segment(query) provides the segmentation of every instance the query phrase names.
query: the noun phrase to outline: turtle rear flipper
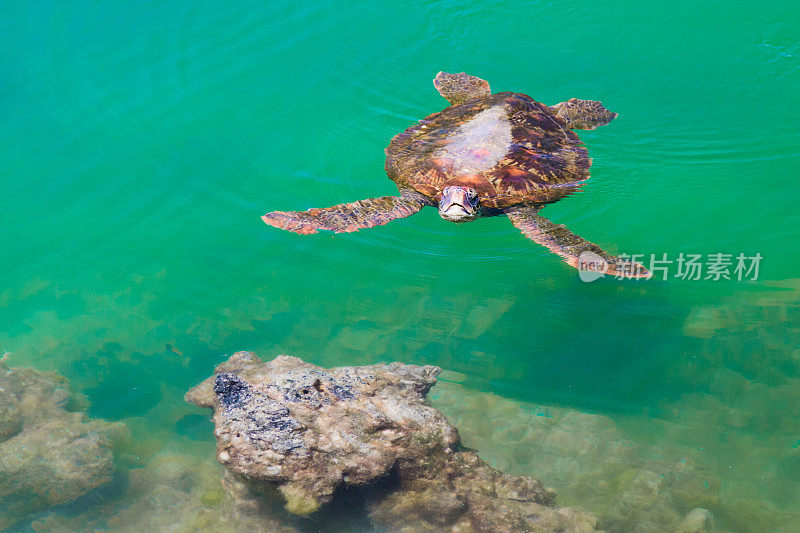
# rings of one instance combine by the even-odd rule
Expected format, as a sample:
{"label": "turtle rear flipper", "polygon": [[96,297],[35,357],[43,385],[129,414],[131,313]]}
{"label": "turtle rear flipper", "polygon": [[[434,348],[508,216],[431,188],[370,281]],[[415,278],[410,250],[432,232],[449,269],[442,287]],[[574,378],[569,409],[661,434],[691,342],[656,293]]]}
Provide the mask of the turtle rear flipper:
{"label": "turtle rear flipper", "polygon": [[491,95],[489,83],[487,81],[477,77],[469,75],[463,72],[454,74],[443,72],[439,72],[433,81],[435,87],[439,93],[453,105],[461,103],[472,98]]}
{"label": "turtle rear flipper", "polygon": [[527,237],[537,243],[544,246],[554,253],[560,256],[572,267],[580,269],[583,261],[584,269],[598,270],[598,265],[586,263],[602,262],[606,268],[603,272],[610,275],[616,275],[628,278],[646,278],[650,276],[649,271],[639,263],[629,261],[612,256],[593,243],[589,242],[573,233],[563,225],[557,225],[538,214],[538,208],[530,207],[510,209],[506,213],[511,222]]}
{"label": "turtle rear flipper", "polygon": [[304,211],[293,211],[289,212],[277,211],[268,213],[261,217],[266,224],[285,230],[301,234],[311,234],[321,230],[329,230],[337,233],[358,231],[360,229],[383,225],[393,220],[406,217],[416,213],[423,207],[430,204],[430,200],[419,194],[404,190],[401,196],[389,196],[367,199],[325,208],[315,208]]}
{"label": "turtle rear flipper", "polygon": [[612,112],[605,108],[600,101],[584,100],[573,98],[567,101],[563,102],[551,107],[556,114],[566,122],[569,128],[574,129],[579,129],[592,130],[609,123],[617,117],[617,113]]}

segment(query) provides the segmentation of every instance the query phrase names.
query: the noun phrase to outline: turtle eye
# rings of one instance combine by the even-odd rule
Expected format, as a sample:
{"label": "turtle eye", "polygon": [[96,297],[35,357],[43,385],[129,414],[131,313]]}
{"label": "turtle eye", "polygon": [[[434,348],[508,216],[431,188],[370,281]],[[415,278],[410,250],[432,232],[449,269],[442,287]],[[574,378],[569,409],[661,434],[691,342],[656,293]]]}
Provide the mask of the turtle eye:
{"label": "turtle eye", "polygon": [[467,194],[470,199],[473,199],[477,197],[477,193],[475,189],[470,188],[467,190]]}

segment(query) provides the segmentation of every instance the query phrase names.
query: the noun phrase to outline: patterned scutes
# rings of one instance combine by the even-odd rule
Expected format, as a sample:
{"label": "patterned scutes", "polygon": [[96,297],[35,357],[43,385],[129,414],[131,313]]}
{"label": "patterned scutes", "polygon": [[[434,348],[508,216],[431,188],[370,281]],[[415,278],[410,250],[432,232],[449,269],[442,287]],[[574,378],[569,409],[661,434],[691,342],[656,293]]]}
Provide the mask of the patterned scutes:
{"label": "patterned scutes", "polygon": [[[550,108],[523,94],[505,92],[466,101],[433,114],[394,137],[387,149],[386,169],[388,176],[402,188],[411,188],[433,199],[438,199],[444,186],[463,184],[478,189],[483,207],[503,209],[515,205],[554,202],[576,191],[589,176],[590,159],[579,138]],[[465,166],[451,158],[451,147],[465,139],[475,143],[471,158],[490,157],[497,159],[490,168],[475,171],[481,165]],[[497,155],[497,141],[503,138],[502,128],[510,129],[510,143]],[[500,116],[493,122],[483,119],[490,116]],[[498,112],[482,113],[494,107]]]}
{"label": "patterned scutes", "polygon": [[428,198],[412,190],[401,190],[401,196],[389,196],[366,199],[350,203],[337,205],[327,208],[313,208],[306,211],[273,211],[261,217],[265,223],[277,228],[301,234],[311,234],[321,230],[339,232],[350,232],[385,224],[398,218],[402,218],[412,215],[431,202]]}

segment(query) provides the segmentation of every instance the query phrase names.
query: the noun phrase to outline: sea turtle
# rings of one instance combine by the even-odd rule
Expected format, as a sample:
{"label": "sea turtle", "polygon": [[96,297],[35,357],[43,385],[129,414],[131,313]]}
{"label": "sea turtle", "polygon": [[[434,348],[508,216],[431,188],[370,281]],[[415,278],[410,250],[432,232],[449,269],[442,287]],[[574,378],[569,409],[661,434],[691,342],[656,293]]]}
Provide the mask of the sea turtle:
{"label": "sea turtle", "polygon": [[541,208],[574,192],[588,179],[591,162],[586,149],[572,129],[596,129],[617,117],[598,101],[571,99],[550,107],[520,93],[504,92],[492,94],[487,81],[464,73],[454,74],[439,72],[433,81],[435,88],[452,104],[442,111],[430,115],[394,137],[386,150],[385,171],[398,187],[401,195],[372,198],[326,208],[303,211],[274,211],[262,216],[263,221],[271,226],[301,234],[310,234],[320,230],[351,232],[410,216],[426,206],[438,206],[440,217],[453,222],[467,222],[483,216],[505,215],[527,237],[559,255],[572,267],[583,268],[587,258],[600,263],[607,273],[645,278],[649,272],[639,264],[612,256],[596,245],[574,234],[562,225],[556,225],[538,214]]}

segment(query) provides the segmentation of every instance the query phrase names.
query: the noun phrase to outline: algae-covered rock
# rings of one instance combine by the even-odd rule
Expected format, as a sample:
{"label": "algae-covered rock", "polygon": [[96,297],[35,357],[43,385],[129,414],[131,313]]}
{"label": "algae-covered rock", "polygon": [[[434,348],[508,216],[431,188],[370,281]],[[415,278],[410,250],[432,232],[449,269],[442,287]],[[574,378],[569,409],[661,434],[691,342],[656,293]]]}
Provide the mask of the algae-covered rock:
{"label": "algae-covered rock", "polygon": [[116,487],[115,496],[76,515],[74,511],[61,508],[53,511],[30,524],[35,531],[53,533],[80,531],[106,531],[138,533],[144,531],[216,532],[297,533],[297,529],[286,523],[277,504],[262,500],[254,507],[249,493],[243,494],[227,486],[225,474],[220,484],[221,467],[212,460],[202,461],[191,455],[162,451],[151,459],[145,467],[132,470],[128,482],[124,486]]}
{"label": "algae-covered rock", "polygon": [[19,408],[19,403],[15,396],[6,391],[0,389],[0,442],[4,441],[20,432],[22,428],[22,417]]}
{"label": "algae-covered rock", "polygon": [[217,457],[244,486],[278,489],[285,500],[287,510],[300,516],[318,512],[342,488],[370,485],[376,490],[363,492],[374,523],[392,530],[481,531],[593,531],[595,519],[585,512],[555,507],[554,494],[535,479],[504,474],[489,467],[473,452],[460,449],[458,432],[439,411],[430,406],[425,397],[440,371],[437,367],[408,365],[397,363],[325,369],[285,355],[266,363],[250,352],[239,352],[217,367],[214,375],[187,393],[188,402],[214,409]]}
{"label": "algae-covered rock", "polygon": [[123,425],[88,419],[80,412],[70,412],[67,407],[79,403],[63,377],[27,368],[10,368],[0,360],[0,500],[0,529],[10,526],[54,505],[66,503],[109,481],[114,470],[111,440],[125,432]]}
{"label": "algae-covered rock", "polygon": [[713,517],[707,509],[700,508],[696,508],[686,514],[686,515],[678,526],[677,533],[701,533],[712,530],[713,526]]}
{"label": "algae-covered rock", "polygon": [[266,364],[250,352],[239,352],[217,367],[215,375],[187,393],[186,400],[200,406],[214,408],[218,459],[233,471],[249,478],[274,482],[286,499],[289,511],[301,515],[310,514],[330,500],[336,488],[343,484],[365,484],[385,475],[397,461],[425,455],[435,448],[449,449],[458,442],[458,434],[440,413],[425,403],[424,394],[435,381],[439,369],[395,364],[325,370],[292,357],[281,356]]}
{"label": "algae-covered rock", "polygon": [[702,508],[717,516],[721,509],[721,483],[708,469],[688,459],[669,460],[656,448],[644,449],[626,436],[624,431],[610,417],[557,407],[523,403],[466,388],[456,383],[444,381],[434,391],[432,404],[458,422],[458,427],[468,446],[477,448],[488,461],[518,474],[534,474],[548,484],[555,487],[564,502],[587,508],[597,516],[599,527],[609,532],[646,531],[672,531],[700,523],[699,512],[686,519],[687,512],[695,508]]}
{"label": "algae-covered rock", "polygon": [[435,456],[419,462],[402,463],[398,466],[400,482],[396,489],[381,500],[373,504],[372,517],[376,523],[386,527],[391,531],[549,531],[568,531],[577,533],[595,531],[596,519],[588,513],[577,509],[555,507],[555,492],[544,487],[540,481],[528,477],[509,475],[493,469],[472,452],[456,452],[448,459]]}

